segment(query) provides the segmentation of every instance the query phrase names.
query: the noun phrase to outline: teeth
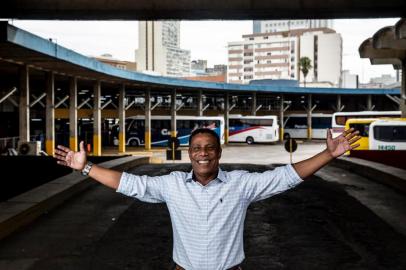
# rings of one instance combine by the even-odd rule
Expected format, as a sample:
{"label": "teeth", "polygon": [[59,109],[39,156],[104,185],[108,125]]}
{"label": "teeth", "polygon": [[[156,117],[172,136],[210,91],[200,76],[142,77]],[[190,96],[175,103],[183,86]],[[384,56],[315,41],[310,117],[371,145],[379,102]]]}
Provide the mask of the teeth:
{"label": "teeth", "polygon": [[210,162],[208,160],[204,160],[202,161],[198,161],[199,164],[207,164]]}

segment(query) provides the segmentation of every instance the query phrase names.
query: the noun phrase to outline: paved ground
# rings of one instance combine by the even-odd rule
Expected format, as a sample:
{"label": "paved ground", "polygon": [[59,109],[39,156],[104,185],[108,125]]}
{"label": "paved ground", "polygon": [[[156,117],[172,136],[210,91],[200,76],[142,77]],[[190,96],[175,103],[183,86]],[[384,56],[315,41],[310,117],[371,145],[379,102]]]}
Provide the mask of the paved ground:
{"label": "paved ground", "polygon": [[[376,199],[376,194],[387,193],[386,197],[392,197],[390,191],[363,184],[356,175],[349,174],[342,178],[344,172],[331,168],[327,168],[320,173],[328,176],[328,182],[316,177],[293,190],[251,205],[248,212],[245,227],[245,241],[246,259],[243,269],[406,269],[406,237],[387,223],[382,215],[376,214],[371,206],[385,205],[385,200],[383,195]],[[170,219],[165,204],[148,204],[139,202],[115,193],[107,188],[97,185],[69,201],[54,211],[43,216],[36,222],[18,233],[0,242],[0,270],[28,269],[32,270],[63,269],[169,269],[171,264],[172,240]],[[161,175],[173,170],[190,170],[189,164],[150,164],[131,171],[138,174]],[[398,216],[405,216],[405,199],[403,194],[386,206],[396,212]],[[264,165],[231,164],[222,166],[225,170],[240,169],[259,171],[271,168]],[[242,148],[238,150],[229,149],[237,158],[247,157]],[[273,155],[262,146],[256,146],[258,153]],[[368,199],[361,202],[353,197],[355,192]],[[280,163],[276,156],[271,162]],[[224,156],[228,155],[226,148]]]}

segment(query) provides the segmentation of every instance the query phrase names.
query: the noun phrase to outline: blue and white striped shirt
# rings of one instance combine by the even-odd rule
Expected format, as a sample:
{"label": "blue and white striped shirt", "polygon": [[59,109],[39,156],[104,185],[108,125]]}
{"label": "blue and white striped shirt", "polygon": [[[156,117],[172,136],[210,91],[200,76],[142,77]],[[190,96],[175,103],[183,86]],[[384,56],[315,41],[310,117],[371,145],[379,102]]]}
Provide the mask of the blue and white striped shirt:
{"label": "blue and white striped shirt", "polygon": [[172,223],[174,244],[173,249],[173,260],[179,265],[188,270],[223,270],[239,264],[244,260],[243,237],[244,222],[248,206],[252,202],[265,199],[294,187],[302,181],[291,164],[261,173],[250,173],[246,171],[235,171],[227,172],[220,169],[217,177],[205,186],[192,179],[193,173],[175,171],[168,175],[152,177],[148,176],[139,176],[123,172],[117,191],[145,202],[158,203],[165,202],[169,210]]}

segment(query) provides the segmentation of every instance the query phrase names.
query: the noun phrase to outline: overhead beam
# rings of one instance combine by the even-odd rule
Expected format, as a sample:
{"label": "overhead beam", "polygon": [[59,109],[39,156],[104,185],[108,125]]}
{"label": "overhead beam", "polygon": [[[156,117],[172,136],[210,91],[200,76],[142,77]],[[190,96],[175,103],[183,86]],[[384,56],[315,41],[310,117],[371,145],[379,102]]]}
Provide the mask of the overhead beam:
{"label": "overhead beam", "polygon": [[402,0],[371,1],[357,0],[327,1],[323,0],[291,1],[270,0],[266,1],[258,0],[232,0],[228,1],[208,0],[179,1],[173,0],[140,0],[136,1],[130,0],[116,0],[113,5],[107,0],[76,1],[56,0],[51,1],[45,0],[4,0],[3,7],[0,12],[0,18],[37,19],[104,20],[118,19],[123,20],[143,20],[176,19],[198,20],[207,19],[298,19],[309,18],[313,19],[322,18],[328,19],[337,18],[381,18],[406,17],[406,2]]}

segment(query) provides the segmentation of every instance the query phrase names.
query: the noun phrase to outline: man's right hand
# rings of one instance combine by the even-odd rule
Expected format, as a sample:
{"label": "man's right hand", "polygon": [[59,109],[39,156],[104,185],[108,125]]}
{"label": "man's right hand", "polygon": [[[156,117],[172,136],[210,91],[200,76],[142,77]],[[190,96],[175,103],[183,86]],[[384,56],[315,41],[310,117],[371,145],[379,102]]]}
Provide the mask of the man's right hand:
{"label": "man's right hand", "polygon": [[77,170],[83,170],[86,164],[87,160],[86,152],[84,148],[84,143],[82,140],[80,143],[80,150],[79,152],[75,152],[68,148],[61,145],[58,145],[56,150],[55,148],[55,158],[57,159],[57,163],[71,168]]}

